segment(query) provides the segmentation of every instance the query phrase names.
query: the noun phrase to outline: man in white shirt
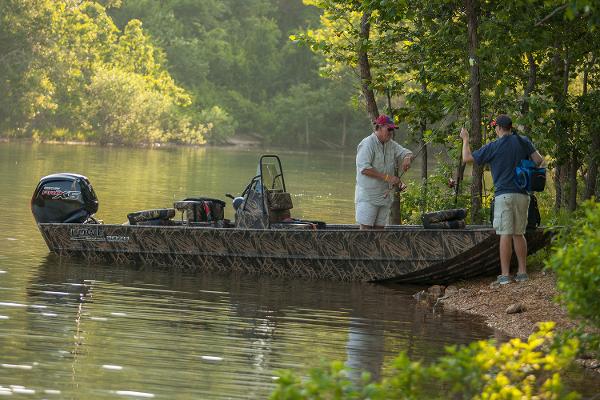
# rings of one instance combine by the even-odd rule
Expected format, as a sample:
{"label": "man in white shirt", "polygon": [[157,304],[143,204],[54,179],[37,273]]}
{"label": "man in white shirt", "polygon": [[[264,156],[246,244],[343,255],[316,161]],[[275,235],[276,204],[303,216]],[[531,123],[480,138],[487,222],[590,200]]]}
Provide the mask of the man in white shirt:
{"label": "man in white shirt", "polygon": [[403,171],[410,169],[413,153],[392,140],[393,132],[397,128],[392,119],[386,115],[381,115],[374,121],[375,132],[361,141],[357,148],[356,165],[357,172],[356,177],[355,203],[356,209],[356,219],[361,229],[383,229],[388,220],[393,197],[390,189],[401,183],[399,178],[394,175],[395,166],[400,163]]}

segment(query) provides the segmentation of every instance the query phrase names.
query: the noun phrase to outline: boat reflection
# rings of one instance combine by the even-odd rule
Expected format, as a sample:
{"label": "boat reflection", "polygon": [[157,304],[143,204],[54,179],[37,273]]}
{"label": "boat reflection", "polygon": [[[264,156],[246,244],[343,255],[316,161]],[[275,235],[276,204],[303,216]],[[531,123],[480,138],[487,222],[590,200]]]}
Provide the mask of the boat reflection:
{"label": "boat reflection", "polygon": [[[61,336],[61,350],[65,349],[67,339],[71,344],[60,362],[69,364],[73,390],[129,390],[168,395],[172,391],[206,397],[267,397],[273,386],[273,377],[278,369],[292,369],[303,373],[330,360],[345,360],[355,379],[365,370],[378,379],[382,374],[382,366],[400,351],[407,351],[411,357],[430,360],[442,354],[444,345],[466,342],[488,336],[492,333],[481,325],[459,315],[434,315],[427,309],[418,305],[411,296],[419,288],[393,287],[364,283],[343,283],[328,281],[285,280],[253,276],[171,274],[159,271],[78,263],[49,255],[39,267],[27,290],[28,302],[45,305],[60,315],[52,324],[41,318],[30,318],[30,330],[49,337]],[[36,341],[35,345],[48,358],[58,350],[50,341],[43,345]],[[125,388],[119,376],[132,373],[141,377]],[[52,296],[48,292],[63,292],[64,296]],[[65,381],[62,390],[69,390]]]}

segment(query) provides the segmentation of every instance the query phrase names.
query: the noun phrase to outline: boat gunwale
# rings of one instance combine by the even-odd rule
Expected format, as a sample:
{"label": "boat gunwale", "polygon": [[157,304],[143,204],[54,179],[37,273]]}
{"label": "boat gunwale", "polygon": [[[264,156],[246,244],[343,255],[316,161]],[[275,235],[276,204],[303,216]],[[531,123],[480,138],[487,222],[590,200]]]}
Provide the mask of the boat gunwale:
{"label": "boat gunwale", "polygon": [[[37,223],[38,227],[79,227],[83,226],[88,227],[117,227],[127,229],[160,229],[171,230],[175,229],[186,230],[193,230],[214,231],[223,232],[227,231],[232,232],[307,232],[315,233],[324,232],[359,232],[363,233],[378,232],[436,232],[454,233],[477,232],[483,232],[494,231],[493,225],[468,225],[464,228],[457,229],[425,228],[421,225],[389,225],[382,229],[375,229],[361,230],[357,224],[333,224],[320,229],[307,229],[273,228],[262,229],[252,228],[220,227],[207,226],[179,225],[134,225],[112,224],[95,224],[73,223]],[[539,227],[539,229],[551,229],[553,228]]]}

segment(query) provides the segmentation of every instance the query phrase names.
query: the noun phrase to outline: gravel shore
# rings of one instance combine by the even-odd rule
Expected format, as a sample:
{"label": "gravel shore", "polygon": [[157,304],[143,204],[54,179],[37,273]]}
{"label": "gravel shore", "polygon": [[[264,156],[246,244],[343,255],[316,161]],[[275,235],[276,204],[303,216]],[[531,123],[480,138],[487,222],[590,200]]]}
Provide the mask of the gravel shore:
{"label": "gravel shore", "polygon": [[[529,280],[521,283],[512,282],[506,285],[492,285],[493,278],[482,278],[456,284],[454,289],[446,288],[446,295],[443,299],[444,309],[455,310],[484,317],[487,325],[493,328],[497,329],[510,336],[525,339],[535,331],[538,323],[546,321],[554,321],[558,332],[577,327],[581,322],[568,317],[566,308],[555,301],[558,294],[556,287],[556,280],[553,273],[544,271],[537,271],[529,274]],[[589,356],[584,359],[577,360],[581,365],[600,373],[600,361]]]}
{"label": "gravel shore", "polygon": [[[555,321],[558,331],[576,327],[578,322],[568,317],[566,308],[558,304],[555,300],[557,293],[555,276],[548,272],[538,271],[530,274],[528,281],[520,283],[513,282],[507,285],[496,286],[489,284],[494,280],[488,277],[461,283],[454,285],[459,289],[456,294],[444,299],[443,303],[445,308],[482,316],[486,319],[486,323],[491,327],[498,329],[512,337],[527,338],[535,329],[538,322],[549,321]],[[520,305],[521,312],[507,313],[508,307]]]}

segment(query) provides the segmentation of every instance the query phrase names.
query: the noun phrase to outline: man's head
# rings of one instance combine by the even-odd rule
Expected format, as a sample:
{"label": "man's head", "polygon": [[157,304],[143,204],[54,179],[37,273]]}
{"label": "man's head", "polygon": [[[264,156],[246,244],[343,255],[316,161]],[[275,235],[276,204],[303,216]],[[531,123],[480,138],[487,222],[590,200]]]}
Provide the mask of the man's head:
{"label": "man's head", "polygon": [[385,115],[380,115],[374,122],[375,128],[375,132],[377,136],[381,143],[385,143],[389,141],[393,136],[393,132],[397,127],[389,116]]}
{"label": "man's head", "polygon": [[499,136],[509,133],[512,131],[512,122],[511,118],[507,115],[503,114],[500,114],[493,122],[492,120],[492,125],[493,127],[494,125],[496,134]]}

